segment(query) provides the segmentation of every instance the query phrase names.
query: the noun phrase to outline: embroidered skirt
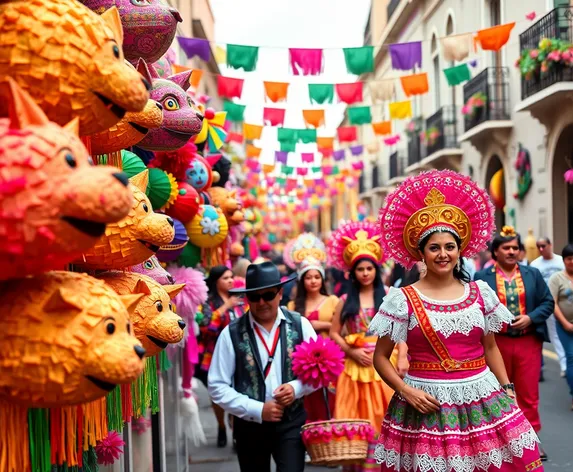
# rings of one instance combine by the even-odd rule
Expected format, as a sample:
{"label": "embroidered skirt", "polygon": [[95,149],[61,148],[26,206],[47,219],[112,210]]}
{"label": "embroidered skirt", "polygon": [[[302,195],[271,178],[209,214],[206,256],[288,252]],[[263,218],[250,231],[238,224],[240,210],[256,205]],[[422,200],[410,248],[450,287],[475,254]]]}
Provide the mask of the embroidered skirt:
{"label": "embroidered skirt", "polygon": [[404,379],[407,384],[420,389],[435,397],[441,405],[439,412],[428,414],[421,414],[396,394],[392,399],[383,422],[375,457],[383,472],[527,472],[544,470],[539,457],[537,435],[513,400],[502,391],[493,373],[487,369],[483,372],[463,380],[432,380],[408,376]]}

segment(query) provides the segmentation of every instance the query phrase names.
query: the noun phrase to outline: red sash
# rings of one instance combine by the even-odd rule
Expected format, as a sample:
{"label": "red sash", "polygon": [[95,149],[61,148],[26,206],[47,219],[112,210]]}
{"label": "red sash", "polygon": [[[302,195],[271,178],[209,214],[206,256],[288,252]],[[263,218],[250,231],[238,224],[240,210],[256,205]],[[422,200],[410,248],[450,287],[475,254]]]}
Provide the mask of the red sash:
{"label": "red sash", "polygon": [[486,366],[485,358],[483,356],[476,359],[461,361],[456,360],[451,357],[446,347],[442,341],[438,336],[431,323],[426,311],[420,298],[415,290],[412,286],[401,288],[412,307],[420,328],[424,336],[430,345],[440,361],[435,363],[431,362],[419,362],[415,361],[410,363],[410,368],[414,370],[443,370],[447,372],[479,369]]}
{"label": "red sash", "polygon": [[[526,296],[524,283],[517,263],[516,266],[509,280],[515,280],[518,296],[519,311],[521,315],[527,315],[526,302]],[[501,303],[502,304],[507,307],[507,297],[504,277],[499,272],[500,270],[495,263],[495,268],[496,286],[498,297]],[[505,324],[500,334],[507,333],[513,328]],[[531,331],[531,327],[529,327],[524,330],[518,331],[514,329],[514,331],[525,334]]]}

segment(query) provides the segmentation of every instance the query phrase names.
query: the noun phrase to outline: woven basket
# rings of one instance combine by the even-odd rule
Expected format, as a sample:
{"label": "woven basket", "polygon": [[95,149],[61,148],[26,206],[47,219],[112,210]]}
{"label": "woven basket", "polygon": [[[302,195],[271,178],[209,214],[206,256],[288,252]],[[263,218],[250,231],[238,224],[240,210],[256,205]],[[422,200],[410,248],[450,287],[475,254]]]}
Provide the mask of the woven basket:
{"label": "woven basket", "polygon": [[[369,443],[367,438],[362,439],[357,437],[350,439],[344,435],[340,437],[334,437],[328,441],[305,441],[305,445],[313,464],[319,465],[336,466],[352,465],[364,462],[367,457]],[[311,432],[316,429],[323,428],[326,430],[342,426],[362,426],[371,427],[369,421],[361,420],[355,420],[341,419],[316,422],[306,424],[302,427],[303,439],[305,431]]]}

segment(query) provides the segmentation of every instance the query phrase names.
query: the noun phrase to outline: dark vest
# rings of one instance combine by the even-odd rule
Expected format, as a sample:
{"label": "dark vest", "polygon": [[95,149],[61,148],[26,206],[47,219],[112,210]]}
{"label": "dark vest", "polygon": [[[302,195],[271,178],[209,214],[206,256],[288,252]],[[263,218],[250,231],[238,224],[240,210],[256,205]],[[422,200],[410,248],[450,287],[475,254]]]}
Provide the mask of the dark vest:
{"label": "dark vest", "polygon": [[[261,362],[254,331],[251,326],[248,313],[230,323],[229,327],[231,339],[235,352],[236,361],[234,379],[234,387],[236,391],[258,401],[265,402],[266,389],[263,371],[264,367]],[[292,354],[296,346],[303,342],[301,315],[281,307],[283,313],[286,319],[282,321],[280,337],[281,359],[275,359],[274,363],[280,361],[282,366],[282,384],[297,379],[292,370]],[[289,420],[302,411],[302,398],[294,402],[285,412],[285,419]]]}

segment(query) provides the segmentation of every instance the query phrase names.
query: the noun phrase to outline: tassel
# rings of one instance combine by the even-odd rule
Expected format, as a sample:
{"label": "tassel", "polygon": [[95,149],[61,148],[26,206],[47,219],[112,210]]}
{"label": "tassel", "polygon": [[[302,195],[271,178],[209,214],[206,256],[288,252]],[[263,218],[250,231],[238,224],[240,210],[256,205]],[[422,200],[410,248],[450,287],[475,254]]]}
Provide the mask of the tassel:
{"label": "tassel", "polygon": [[106,437],[108,430],[107,414],[106,399],[104,398],[83,405],[84,423],[84,435],[83,440],[84,446],[83,450],[87,451],[89,447],[95,447],[98,441]]}
{"label": "tassel", "polygon": [[61,417],[59,408],[53,408],[49,410],[50,412],[50,433],[51,455],[51,464],[60,464],[61,444]]}
{"label": "tassel", "polygon": [[75,446],[77,455],[78,467],[83,467],[83,426],[84,422],[83,413],[83,408],[80,406],[76,406],[76,415],[77,419],[76,423],[77,427],[77,440]]}
{"label": "tassel", "polygon": [[83,456],[83,472],[98,472],[99,468],[97,461],[97,455],[94,447],[89,447],[88,450],[84,451]]}
{"label": "tassel", "polygon": [[32,472],[51,472],[50,451],[50,439],[49,412],[45,409],[29,409],[28,414],[29,433],[31,468]]}
{"label": "tassel", "polygon": [[130,422],[133,415],[133,402],[131,390],[131,384],[125,384],[121,386],[122,407],[123,415],[123,421],[126,423]]}
{"label": "tassel", "polygon": [[81,136],[80,138],[82,142],[88,151],[89,154],[92,155],[91,136]]}
{"label": "tassel", "polygon": [[0,402],[0,471],[5,472],[21,472],[30,470],[30,450],[28,426],[28,412],[27,408],[12,404]]}
{"label": "tassel", "polygon": [[172,366],[172,364],[165,350],[161,351],[158,357],[159,363],[159,371],[162,373],[168,371]]}
{"label": "tassel", "polygon": [[121,151],[115,151],[117,152],[109,153],[108,156],[107,160],[108,165],[114,166],[120,169],[122,169],[123,168],[122,163],[122,156]]}
{"label": "tassel", "polygon": [[119,386],[117,386],[109,393],[106,400],[107,410],[106,414],[107,414],[108,427],[113,430],[120,432],[123,430],[123,423],[122,400],[121,390]]}

